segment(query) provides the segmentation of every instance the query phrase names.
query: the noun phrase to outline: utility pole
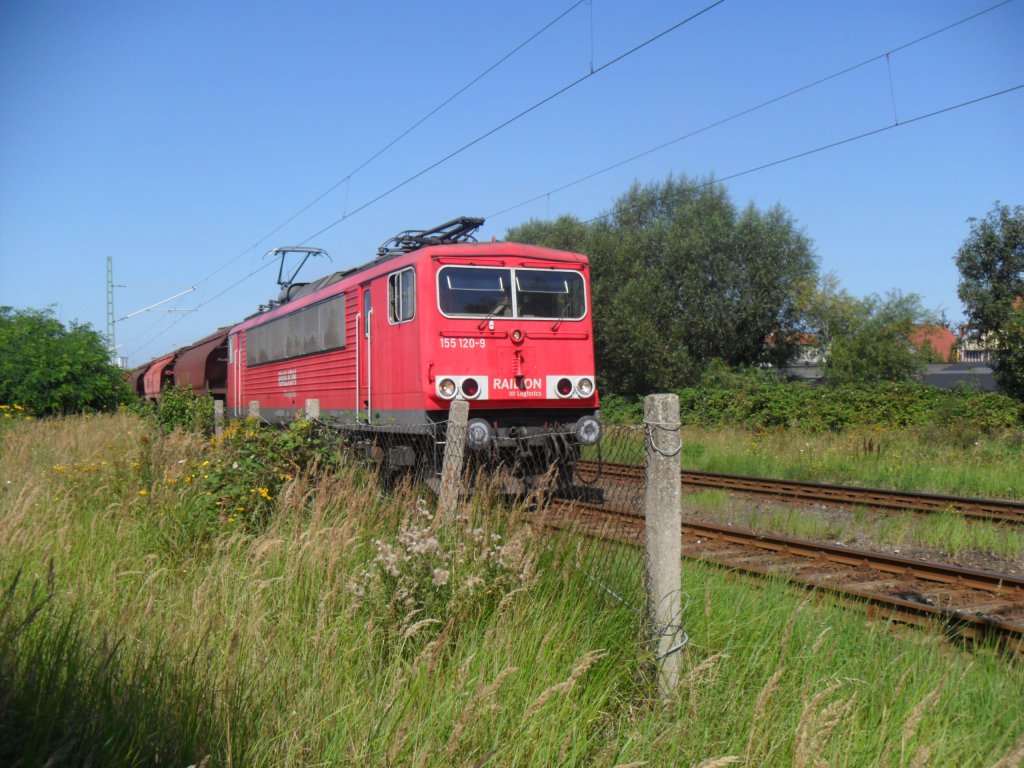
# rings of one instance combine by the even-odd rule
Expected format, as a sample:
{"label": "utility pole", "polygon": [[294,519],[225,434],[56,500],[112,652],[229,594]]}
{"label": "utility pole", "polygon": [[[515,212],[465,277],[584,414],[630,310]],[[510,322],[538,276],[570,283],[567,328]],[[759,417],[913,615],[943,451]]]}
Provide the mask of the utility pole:
{"label": "utility pole", "polygon": [[121,368],[125,368],[125,361],[118,357],[116,353],[115,325],[112,258],[111,256],[107,256],[106,261],[106,324],[107,338],[111,362]]}

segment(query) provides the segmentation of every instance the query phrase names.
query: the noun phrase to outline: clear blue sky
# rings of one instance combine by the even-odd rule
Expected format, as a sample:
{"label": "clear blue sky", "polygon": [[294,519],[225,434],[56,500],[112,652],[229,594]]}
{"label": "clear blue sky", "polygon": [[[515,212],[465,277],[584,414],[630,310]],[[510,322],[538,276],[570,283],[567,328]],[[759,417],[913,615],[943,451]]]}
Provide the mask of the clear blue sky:
{"label": "clear blue sky", "polygon": [[[585,2],[287,225],[266,236],[571,5],[574,0],[462,2],[194,2],[4,0],[0,5],[0,305],[54,308],[61,320],[80,320],[105,330],[106,256],[113,257],[118,318],[195,284],[197,291],[167,307],[201,309],[189,314],[149,313],[117,323],[119,349],[134,365],[243,318],[276,292],[276,267],[251,275],[268,249],[300,242],[595,68],[600,72],[308,242],[331,253],[333,264],[313,264],[306,277],[366,262],[383,240],[401,229],[428,227],[459,215],[489,216],[481,237],[491,238],[532,217],[599,216],[631,184],[677,175],[724,177],[877,128],[921,115],[1024,83],[1024,0],[1016,0],[955,28],[789,98],[502,215],[492,214],[847,67],[877,56],[995,4],[995,0],[792,0],[785,2],[730,0],[609,67],[601,66],[711,3],[609,0]],[[1024,204],[1024,90],[1017,91],[726,182],[737,204],[784,205],[815,243],[823,271],[835,271],[845,289],[858,296],[895,290],[920,294],[926,306],[960,320],[953,255],[968,231],[967,216],[984,216],[996,201]]]}

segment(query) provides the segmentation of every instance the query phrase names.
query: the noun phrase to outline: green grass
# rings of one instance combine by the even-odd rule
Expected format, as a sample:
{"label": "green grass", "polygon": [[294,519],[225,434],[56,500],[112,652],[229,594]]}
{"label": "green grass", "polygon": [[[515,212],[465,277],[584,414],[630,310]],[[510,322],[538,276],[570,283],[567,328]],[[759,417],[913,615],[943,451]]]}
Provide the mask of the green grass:
{"label": "green grass", "polygon": [[666,704],[652,696],[651,660],[634,612],[612,601],[573,565],[582,557],[569,536],[542,540],[524,525],[519,512],[477,500],[451,525],[437,527],[414,490],[404,487],[385,497],[369,475],[344,463],[331,477],[295,476],[276,493],[268,523],[255,527],[223,515],[198,526],[193,519],[207,508],[198,488],[166,481],[182,468],[221,458],[223,449],[180,434],[167,437],[135,417],[123,416],[26,423],[4,433],[0,459],[0,607],[0,764],[191,765],[210,755],[209,766],[424,765],[548,766],[691,765],[736,755],[745,765],[935,766],[1013,765],[1024,752],[1024,666],[984,647],[968,654],[932,632],[895,627],[770,580],[748,580],[711,567],[684,564],[684,625],[690,635],[679,696]]}
{"label": "green grass", "polygon": [[754,432],[737,429],[683,427],[682,432],[683,448],[681,453],[683,468],[746,475],[983,497],[1024,499],[1024,474],[1020,471],[1024,450],[1017,433],[983,436],[967,445],[945,442],[931,430],[868,430],[815,434],[786,431]]}

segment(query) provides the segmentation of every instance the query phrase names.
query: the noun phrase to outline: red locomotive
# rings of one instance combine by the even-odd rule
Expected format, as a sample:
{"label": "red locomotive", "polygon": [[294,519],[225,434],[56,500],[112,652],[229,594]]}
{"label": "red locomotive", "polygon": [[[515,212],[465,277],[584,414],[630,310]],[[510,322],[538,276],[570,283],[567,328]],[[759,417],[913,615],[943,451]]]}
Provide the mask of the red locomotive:
{"label": "red locomotive", "polygon": [[[213,350],[226,348],[226,382],[207,379],[192,371],[191,386],[216,393],[224,385],[227,415],[244,418],[255,401],[262,419],[288,423],[305,410],[308,399],[318,401],[321,418],[364,435],[390,435],[385,463],[408,467],[438,442],[453,398],[470,402],[469,446],[482,453],[525,444],[550,462],[574,457],[579,447],[599,440],[587,258],[580,254],[506,242],[475,243],[471,236],[484,220],[461,218],[427,231],[403,232],[381,247],[375,261],[301,285],[280,278],[283,293],[268,309],[179,353],[179,363],[170,362],[172,377],[189,354],[196,359],[184,368],[213,367]],[[143,377],[147,391],[167,378],[168,359],[161,357]],[[316,249],[277,249],[282,256],[298,251],[307,258]]]}

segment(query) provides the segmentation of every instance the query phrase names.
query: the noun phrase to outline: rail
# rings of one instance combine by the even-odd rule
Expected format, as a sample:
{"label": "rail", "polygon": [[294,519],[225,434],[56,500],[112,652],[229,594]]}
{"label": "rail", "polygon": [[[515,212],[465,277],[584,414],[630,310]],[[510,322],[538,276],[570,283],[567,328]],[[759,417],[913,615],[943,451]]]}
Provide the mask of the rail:
{"label": "rail", "polygon": [[[1024,502],[1008,500],[974,498],[928,493],[922,493],[751,477],[722,473],[682,470],[682,485],[689,489],[718,489],[805,503],[822,503],[849,506],[860,506],[889,510],[899,510],[921,513],[951,511],[966,517],[994,522],[1024,525]],[[636,465],[603,463],[600,467],[602,474],[610,479],[642,481],[645,468]],[[597,472],[598,462],[580,461],[578,467],[586,473]]]}
{"label": "rail", "polygon": [[[758,576],[774,576],[878,610],[882,608],[903,622],[929,626],[938,619],[951,634],[973,641],[994,637],[1012,651],[1024,654],[1024,579],[1002,574],[773,535],[685,519],[681,531],[683,556]],[[598,503],[559,499],[538,516],[541,523],[552,528],[572,528],[584,534],[595,534],[614,529],[616,541],[633,546],[643,542],[644,522],[640,511],[610,509]],[[606,522],[610,516],[621,523],[611,528]]]}

